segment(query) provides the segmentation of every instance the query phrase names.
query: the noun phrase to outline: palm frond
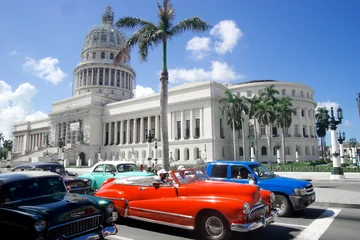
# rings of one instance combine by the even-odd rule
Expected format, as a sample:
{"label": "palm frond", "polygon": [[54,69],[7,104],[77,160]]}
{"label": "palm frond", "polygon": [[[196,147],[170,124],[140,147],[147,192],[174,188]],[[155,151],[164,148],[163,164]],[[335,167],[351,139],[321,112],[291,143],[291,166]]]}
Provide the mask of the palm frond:
{"label": "palm frond", "polygon": [[124,18],[120,18],[116,23],[115,26],[119,28],[134,29],[132,28],[142,27],[150,25],[154,25],[154,24],[146,20],[140,18],[134,17],[122,17]]}
{"label": "palm frond", "polygon": [[210,28],[212,27],[209,25],[204,21],[203,21],[198,17],[191,17],[193,18],[188,18],[180,22],[170,30],[169,36],[175,36],[180,34],[188,30],[190,30],[196,32],[204,32]]}
{"label": "palm frond", "polygon": [[162,32],[160,31],[155,31],[157,32],[143,33],[142,38],[138,45],[139,49],[138,54],[139,52],[139,57],[141,62],[147,61],[148,53],[149,48],[153,49],[152,50],[161,43],[162,43]]}
{"label": "palm frond", "polygon": [[175,16],[175,12],[173,6],[170,1],[171,0],[164,0],[162,7],[158,2],[158,8],[159,10],[158,15],[161,20],[161,22],[166,24],[167,23],[169,23],[174,20]]}

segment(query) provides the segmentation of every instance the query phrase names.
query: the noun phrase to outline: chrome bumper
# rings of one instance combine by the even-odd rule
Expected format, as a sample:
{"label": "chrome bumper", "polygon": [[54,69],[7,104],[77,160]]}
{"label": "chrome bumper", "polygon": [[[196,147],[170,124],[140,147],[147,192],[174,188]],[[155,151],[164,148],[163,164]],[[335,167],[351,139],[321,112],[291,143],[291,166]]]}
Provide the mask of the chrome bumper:
{"label": "chrome bumper", "polygon": [[254,222],[243,224],[233,224],[231,225],[231,229],[232,231],[241,232],[248,232],[257,229],[261,227],[265,227],[276,220],[278,216],[278,214],[277,210],[272,210],[269,216],[267,217],[261,217],[261,218],[258,222]]}
{"label": "chrome bumper", "polygon": [[99,230],[100,231],[92,232],[87,234],[76,238],[71,238],[74,240],[92,240],[103,239],[108,236],[111,235],[116,235],[118,231],[117,227],[114,225],[110,226],[108,226],[104,228]]}

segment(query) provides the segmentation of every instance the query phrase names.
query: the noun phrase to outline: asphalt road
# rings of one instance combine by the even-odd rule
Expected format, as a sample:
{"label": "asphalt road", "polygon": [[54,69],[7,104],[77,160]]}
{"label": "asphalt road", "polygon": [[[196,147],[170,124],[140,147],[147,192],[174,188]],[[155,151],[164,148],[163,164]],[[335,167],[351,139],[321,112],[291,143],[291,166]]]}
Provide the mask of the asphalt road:
{"label": "asphalt road", "polygon": [[[286,240],[290,239],[305,240],[332,240],[347,239],[345,240],[359,239],[359,233],[360,209],[323,208],[314,206],[299,212],[290,217],[284,218],[278,218],[276,222],[268,227],[259,229],[248,233],[234,233],[232,239],[245,239],[260,240],[269,239]],[[147,223],[129,219],[123,224],[118,225],[119,231],[118,235],[114,236],[109,236],[107,240],[147,240],[151,239],[156,240],[183,240],[196,239],[194,232],[155,224]]]}
{"label": "asphalt road", "polygon": [[315,188],[325,188],[339,190],[345,190],[349,191],[360,192],[360,182],[330,182],[320,181],[313,181],[312,183]]}

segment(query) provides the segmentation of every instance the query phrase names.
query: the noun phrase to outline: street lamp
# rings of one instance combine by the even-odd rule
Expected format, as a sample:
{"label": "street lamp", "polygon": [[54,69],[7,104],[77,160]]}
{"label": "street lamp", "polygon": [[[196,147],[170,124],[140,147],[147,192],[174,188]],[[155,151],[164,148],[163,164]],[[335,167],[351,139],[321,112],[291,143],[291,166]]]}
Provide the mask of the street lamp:
{"label": "street lamp", "polygon": [[146,138],[148,142],[148,158],[149,164],[150,166],[150,161],[152,157],[151,154],[151,143],[155,135],[155,129],[151,129],[153,130],[148,130],[148,134],[146,134]]}
{"label": "street lamp", "polygon": [[206,147],[206,143],[204,146],[204,160],[206,164],[207,157],[207,153],[206,150],[207,152]]}
{"label": "street lamp", "polygon": [[277,141],[274,147],[276,148],[277,162],[279,165],[281,163],[280,158],[280,152],[281,144],[278,142]]}
{"label": "street lamp", "polygon": [[339,155],[337,147],[337,138],[336,133],[337,125],[341,124],[343,117],[343,113],[341,108],[339,107],[337,110],[337,116],[338,120],[335,119],[334,114],[333,107],[331,107],[330,114],[330,121],[329,119],[331,134],[331,146],[333,167],[331,171],[331,179],[340,179],[344,178],[344,174],[340,164]]}
{"label": "street lamp", "polygon": [[250,144],[251,148],[250,149],[250,153],[251,161],[254,162],[255,160],[254,145],[254,136],[255,135],[251,134],[249,140],[250,138]]}
{"label": "street lamp", "polygon": [[157,149],[158,145],[157,147],[158,140],[156,139],[154,140],[155,144],[155,157],[154,155],[155,159],[155,165],[157,165],[157,160],[158,162],[157,155],[158,157],[157,153]]}
{"label": "street lamp", "polygon": [[339,130],[338,138],[340,149],[340,163],[343,164],[344,164],[343,146],[343,143],[345,139],[345,132],[342,132],[342,135],[340,131]]}
{"label": "street lamp", "polygon": [[356,166],[356,148],[357,142],[356,138],[350,138],[349,140],[349,144],[352,148],[352,153],[353,165]]}

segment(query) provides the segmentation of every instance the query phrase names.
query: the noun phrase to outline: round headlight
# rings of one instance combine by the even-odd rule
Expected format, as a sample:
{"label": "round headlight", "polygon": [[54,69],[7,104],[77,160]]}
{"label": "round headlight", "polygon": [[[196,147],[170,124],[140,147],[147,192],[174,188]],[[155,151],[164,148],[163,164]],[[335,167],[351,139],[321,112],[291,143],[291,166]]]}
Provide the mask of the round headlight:
{"label": "round headlight", "polygon": [[46,227],[46,221],[44,220],[38,220],[34,225],[35,230],[38,232],[39,232],[43,231]]}
{"label": "round headlight", "polygon": [[92,182],[90,179],[88,182],[87,180],[87,186],[91,186]]}
{"label": "round headlight", "polygon": [[270,201],[272,204],[275,200],[275,198],[276,198],[274,193],[271,193],[270,196]]}
{"label": "round headlight", "polygon": [[243,210],[244,214],[248,214],[250,211],[250,206],[246,201],[243,206]]}
{"label": "round headlight", "polygon": [[112,213],[115,209],[115,207],[113,203],[110,203],[106,205],[105,209],[108,214]]}

